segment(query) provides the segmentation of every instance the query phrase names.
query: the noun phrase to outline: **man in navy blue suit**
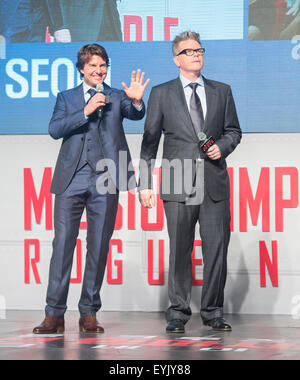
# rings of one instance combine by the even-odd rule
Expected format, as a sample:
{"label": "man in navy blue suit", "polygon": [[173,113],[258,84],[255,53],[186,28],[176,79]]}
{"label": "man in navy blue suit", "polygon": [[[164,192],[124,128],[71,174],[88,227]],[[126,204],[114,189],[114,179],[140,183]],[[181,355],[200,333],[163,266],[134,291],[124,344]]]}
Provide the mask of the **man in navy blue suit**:
{"label": "man in navy blue suit", "polygon": [[1,23],[4,30],[3,33],[7,43],[38,42],[45,42],[46,28],[49,27],[50,34],[53,35],[56,42],[70,42],[71,38],[69,30],[64,25],[61,7],[60,0],[17,0],[13,1],[9,0],[2,0],[0,7]]}
{"label": "man in navy blue suit", "polygon": [[[77,67],[84,79],[83,84],[73,89],[58,94],[57,100],[49,127],[49,133],[55,139],[63,139],[55,170],[50,191],[55,194],[53,254],[51,260],[45,312],[46,317],[40,326],[34,328],[33,333],[40,334],[62,333],[64,329],[64,315],[67,308],[67,298],[74,252],[82,214],[85,207],[87,216],[87,248],[86,263],[81,295],[78,306],[81,315],[79,326],[81,332],[101,333],[105,331],[97,320],[96,315],[101,306],[100,290],[103,279],[110,239],[113,233],[118,206],[119,190],[128,190],[135,187],[134,171],[122,124],[123,117],[133,120],[143,119],[145,108],[142,98],[149,79],[144,82],[144,73],[132,71],[130,87],[122,83],[124,91],[111,88],[104,83],[107,73],[108,57],[104,48],[98,44],[84,45],[78,53]],[[103,87],[103,92],[99,92],[99,85]]]}

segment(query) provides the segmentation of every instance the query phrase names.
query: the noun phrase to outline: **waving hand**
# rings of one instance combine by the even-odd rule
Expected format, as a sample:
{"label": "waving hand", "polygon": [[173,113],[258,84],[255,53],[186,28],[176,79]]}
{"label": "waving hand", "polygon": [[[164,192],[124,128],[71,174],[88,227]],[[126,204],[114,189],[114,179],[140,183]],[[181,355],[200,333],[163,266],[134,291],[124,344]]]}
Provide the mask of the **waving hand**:
{"label": "waving hand", "polygon": [[127,85],[123,82],[122,81],[122,86],[127,96],[131,99],[133,103],[137,105],[141,104],[141,101],[143,97],[145,90],[151,79],[147,79],[144,84],[144,79],[145,73],[138,69],[136,73],[136,71],[132,71],[131,78],[130,86],[128,88]]}

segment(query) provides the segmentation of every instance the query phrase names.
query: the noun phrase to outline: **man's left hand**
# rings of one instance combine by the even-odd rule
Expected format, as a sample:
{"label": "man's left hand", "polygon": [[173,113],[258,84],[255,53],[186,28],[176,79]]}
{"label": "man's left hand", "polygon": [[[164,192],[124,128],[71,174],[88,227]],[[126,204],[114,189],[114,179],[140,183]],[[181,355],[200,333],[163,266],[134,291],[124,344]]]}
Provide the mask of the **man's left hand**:
{"label": "man's left hand", "polygon": [[211,146],[206,153],[208,157],[212,160],[217,160],[221,158],[221,152],[218,146],[218,145],[215,144]]}
{"label": "man's left hand", "polygon": [[147,79],[145,83],[143,84],[145,73],[138,69],[137,72],[133,71],[131,75],[131,78],[130,87],[126,87],[128,86],[123,82],[122,81],[122,86],[127,96],[131,99],[133,104],[137,105],[141,104],[144,93],[145,90],[151,79]]}

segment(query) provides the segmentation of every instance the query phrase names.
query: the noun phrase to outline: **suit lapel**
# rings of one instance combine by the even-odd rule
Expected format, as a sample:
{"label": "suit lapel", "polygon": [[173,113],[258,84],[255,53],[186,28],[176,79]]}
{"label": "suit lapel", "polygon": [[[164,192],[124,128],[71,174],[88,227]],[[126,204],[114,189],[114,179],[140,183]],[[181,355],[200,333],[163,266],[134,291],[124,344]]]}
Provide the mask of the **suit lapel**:
{"label": "suit lapel", "polygon": [[[174,105],[178,111],[178,115],[182,120],[185,126],[188,127],[192,135],[198,140],[190,115],[190,113],[187,105],[183,88],[180,78],[177,78],[174,82],[175,91],[174,94],[174,100],[173,98]],[[216,106],[217,99],[217,95],[216,88],[211,81],[203,77],[205,90],[207,109],[206,115],[205,119],[203,132],[208,132],[209,127],[211,123],[211,120],[214,115],[214,111]]]}
{"label": "suit lapel", "polygon": [[106,95],[110,95],[112,92],[112,90],[110,86],[109,86],[105,83],[103,83],[104,87],[104,89],[103,93]]}
{"label": "suit lapel", "polygon": [[174,82],[175,87],[174,100],[174,105],[178,111],[178,115],[182,120],[184,124],[183,125],[189,128],[190,131],[193,136],[197,138],[196,132],[195,132],[191,117],[190,118],[190,113],[187,105],[185,96],[182,84],[180,78],[177,78]]}
{"label": "suit lapel", "polygon": [[207,132],[211,122],[211,118],[213,117],[214,113],[214,111],[216,108],[217,95],[216,88],[212,83],[212,82],[203,77],[205,90],[206,99],[207,109],[204,126],[204,133]]}
{"label": "suit lapel", "polygon": [[84,108],[85,104],[84,93],[83,89],[83,85],[82,84],[74,88],[74,98],[73,100],[75,104],[76,108],[80,109],[83,108]]}

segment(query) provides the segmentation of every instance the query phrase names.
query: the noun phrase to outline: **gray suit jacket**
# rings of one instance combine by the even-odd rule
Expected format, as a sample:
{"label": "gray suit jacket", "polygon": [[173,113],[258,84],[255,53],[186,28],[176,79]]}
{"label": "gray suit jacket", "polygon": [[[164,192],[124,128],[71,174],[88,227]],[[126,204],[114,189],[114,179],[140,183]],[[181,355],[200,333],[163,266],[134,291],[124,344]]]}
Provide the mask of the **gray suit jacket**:
{"label": "gray suit jacket", "polygon": [[204,159],[204,173],[205,189],[214,201],[229,199],[230,195],[229,177],[227,171],[226,158],[235,148],[241,140],[241,131],[230,86],[220,82],[204,79],[207,104],[207,111],[204,128],[207,137],[212,136],[219,147],[222,155],[221,159],[213,161],[200,151],[197,136],[195,132],[185,98],[183,87],[179,78],[157,86],[153,88],[150,95],[141,151],[140,178],[139,189],[152,188],[152,172],[161,135],[164,132],[164,139],[161,186],[161,200],[184,202],[187,196],[191,194],[196,171],[195,166],[196,159],[200,156]]}

